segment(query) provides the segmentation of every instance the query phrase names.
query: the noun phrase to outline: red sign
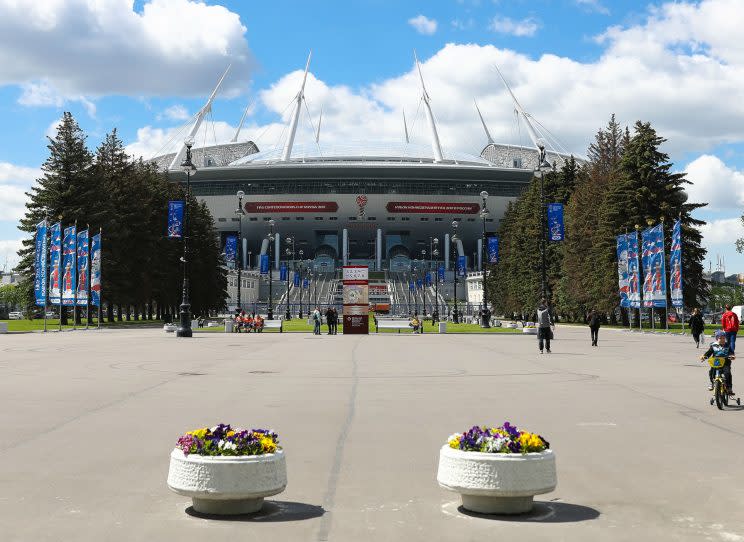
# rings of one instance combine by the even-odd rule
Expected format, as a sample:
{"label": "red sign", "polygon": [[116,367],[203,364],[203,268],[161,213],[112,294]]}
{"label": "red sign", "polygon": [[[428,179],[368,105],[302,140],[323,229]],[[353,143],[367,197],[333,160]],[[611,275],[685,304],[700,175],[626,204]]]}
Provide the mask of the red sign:
{"label": "red sign", "polygon": [[477,214],[480,210],[480,205],[476,203],[430,202],[389,202],[386,206],[387,211],[391,213],[407,213],[430,214]]}
{"label": "red sign", "polygon": [[249,202],[245,204],[245,209],[247,213],[278,213],[285,212],[289,213],[293,212],[308,213],[319,212],[323,213],[338,212],[338,204],[333,201],[315,201],[295,202],[273,201],[267,201],[265,202]]}

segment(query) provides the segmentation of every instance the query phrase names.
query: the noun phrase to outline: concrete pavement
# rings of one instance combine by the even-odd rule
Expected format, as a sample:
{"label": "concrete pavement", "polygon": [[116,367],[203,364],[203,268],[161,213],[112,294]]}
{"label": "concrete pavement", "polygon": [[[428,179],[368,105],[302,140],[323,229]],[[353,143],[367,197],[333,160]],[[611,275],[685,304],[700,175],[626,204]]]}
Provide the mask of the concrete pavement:
{"label": "concrete pavement", "polygon": [[[504,537],[526,540],[679,540],[744,541],[744,407],[721,412],[708,404],[707,374],[689,337],[643,334],[601,329],[599,349],[590,347],[587,328],[558,327],[553,355],[538,355],[534,337],[505,335],[442,335],[314,336],[310,334],[244,334],[196,333],[192,340],[180,340],[155,329],[135,329],[0,336],[0,529],[2,541],[128,541],[228,539],[233,540],[479,540]],[[169,453],[182,431],[219,422],[276,429],[288,456],[288,490],[272,499],[259,516],[214,521],[193,515],[188,501],[165,487]],[[475,424],[499,424],[506,420],[546,436],[557,455],[559,483],[555,492],[538,497],[534,513],[509,519],[477,517],[460,511],[458,496],[440,489],[435,481],[438,450],[449,435]],[[734,362],[734,384],[744,381]]]}

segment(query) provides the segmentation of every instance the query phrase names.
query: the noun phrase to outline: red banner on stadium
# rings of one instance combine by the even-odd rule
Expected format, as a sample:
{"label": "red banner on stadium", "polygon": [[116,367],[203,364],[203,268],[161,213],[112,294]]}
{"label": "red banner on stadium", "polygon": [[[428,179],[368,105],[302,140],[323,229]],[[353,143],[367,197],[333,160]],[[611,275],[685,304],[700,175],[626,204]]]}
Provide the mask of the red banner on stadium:
{"label": "red banner on stadium", "polygon": [[292,202],[270,201],[264,202],[249,202],[245,204],[245,209],[247,213],[269,213],[292,212],[308,213],[313,212],[320,212],[325,213],[338,211],[338,206],[337,202],[331,201],[318,201]]}
{"label": "red banner on stadium", "polygon": [[480,205],[476,203],[431,202],[389,202],[386,206],[386,210],[391,213],[410,213],[433,214],[477,214],[480,210]]}

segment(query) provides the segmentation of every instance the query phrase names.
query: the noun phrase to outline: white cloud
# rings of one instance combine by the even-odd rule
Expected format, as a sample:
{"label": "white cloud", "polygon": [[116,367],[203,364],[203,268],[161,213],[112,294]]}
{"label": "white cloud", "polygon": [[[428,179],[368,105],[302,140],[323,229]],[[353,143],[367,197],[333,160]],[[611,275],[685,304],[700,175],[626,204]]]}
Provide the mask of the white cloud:
{"label": "white cloud", "polygon": [[735,209],[740,209],[744,203],[744,173],[731,168],[716,156],[706,154],[699,157],[685,167],[687,178],[692,184],[686,188],[692,202],[708,202],[708,210]]}
{"label": "white cloud", "polygon": [[19,260],[17,253],[22,247],[22,242],[21,238],[16,240],[0,240],[0,271],[4,268],[7,261],[8,267],[8,272],[18,264]]}
{"label": "white cloud", "polygon": [[610,10],[599,0],[574,0],[576,4],[588,11],[593,12],[599,13],[605,15],[610,15]]}
{"label": "white cloud", "polygon": [[252,61],[245,36],[247,30],[237,14],[224,7],[193,0],[148,0],[136,11],[131,0],[46,0],[42,2],[27,0],[0,0],[0,85],[17,84],[22,86],[21,104],[59,106],[67,100],[80,100],[90,113],[95,114],[92,97],[110,94],[146,95],[203,95],[209,91],[227,65],[232,62],[233,72],[225,82],[225,92],[234,94],[246,86]]}
{"label": "white cloud", "polygon": [[179,104],[176,104],[165,109],[162,114],[158,116],[159,119],[163,118],[176,121],[181,120],[186,120],[192,117],[192,116],[184,106]]}
{"label": "white cloud", "polygon": [[25,193],[29,191],[35,180],[40,177],[42,173],[40,169],[19,166],[6,162],[0,162],[0,221],[11,221],[15,222],[24,216],[26,210],[25,206],[27,199]]}
{"label": "white cloud", "polygon": [[489,29],[498,33],[508,34],[519,37],[529,37],[534,36],[539,26],[535,20],[528,18],[517,21],[505,16],[494,16],[489,23]]}
{"label": "white cloud", "polygon": [[0,162],[0,183],[7,184],[15,184],[28,186],[37,178],[41,176],[41,169],[19,166],[6,162]]}
{"label": "white cloud", "polygon": [[700,228],[703,236],[703,246],[709,250],[711,250],[712,245],[724,245],[725,248],[733,250],[735,241],[740,238],[744,238],[744,228],[740,217],[735,218],[727,218],[710,221]]}
{"label": "white cloud", "polygon": [[408,20],[408,23],[419,33],[425,35],[432,35],[436,32],[438,24],[436,20],[427,18],[427,17],[421,14],[417,16]]}

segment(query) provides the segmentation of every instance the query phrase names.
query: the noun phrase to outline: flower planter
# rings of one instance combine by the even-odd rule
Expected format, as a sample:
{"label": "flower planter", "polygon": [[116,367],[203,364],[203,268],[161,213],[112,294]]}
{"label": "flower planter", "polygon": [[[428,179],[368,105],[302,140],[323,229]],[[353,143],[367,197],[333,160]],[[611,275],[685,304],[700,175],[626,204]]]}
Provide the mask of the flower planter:
{"label": "flower planter", "polygon": [[167,483],[170,489],[179,494],[192,497],[194,511],[206,514],[227,515],[252,513],[260,510],[266,497],[280,493],[286,488],[287,482],[285,457],[282,449],[269,454],[238,456],[205,456],[194,454],[185,455],[181,449],[175,448],[170,455],[170,464]]}
{"label": "flower planter", "polygon": [[528,334],[537,335],[538,331],[539,330],[535,327],[524,327],[523,330],[523,334]]}
{"label": "flower planter", "polygon": [[461,494],[463,508],[482,514],[519,514],[532,510],[534,495],[547,493],[555,489],[557,482],[554,453],[550,449],[540,452],[521,454],[487,453],[464,451],[446,445],[441,448],[437,478],[439,485],[444,488]]}

